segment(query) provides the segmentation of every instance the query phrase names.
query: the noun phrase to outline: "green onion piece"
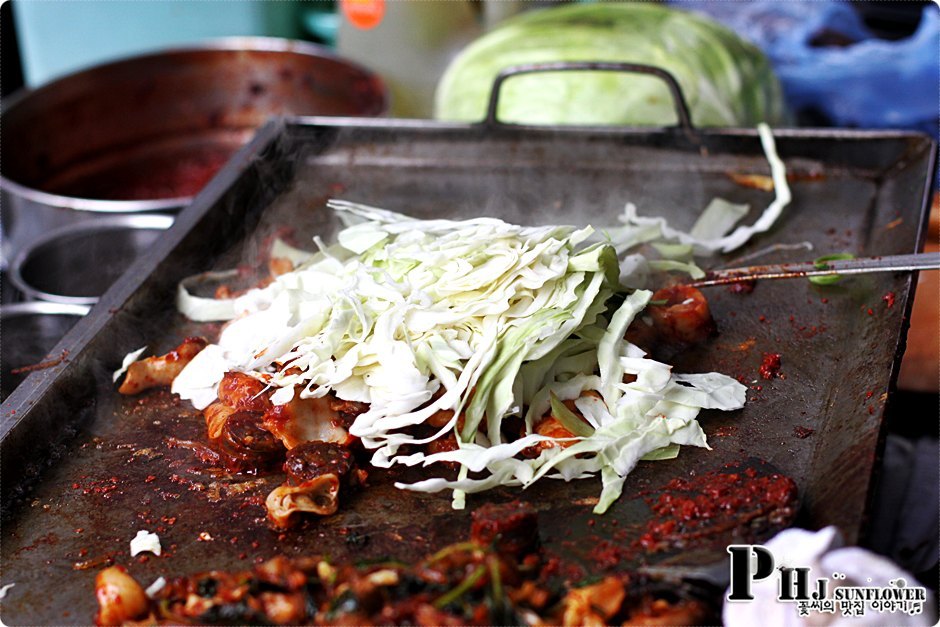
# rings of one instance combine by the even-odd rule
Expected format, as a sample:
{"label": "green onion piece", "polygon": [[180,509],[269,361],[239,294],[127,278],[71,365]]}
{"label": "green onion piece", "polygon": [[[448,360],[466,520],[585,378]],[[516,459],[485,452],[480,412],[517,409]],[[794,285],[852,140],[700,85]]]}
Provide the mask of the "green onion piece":
{"label": "green onion piece", "polygon": [[433,606],[438,609],[441,609],[458,599],[471,589],[482,577],[486,572],[486,567],[482,565],[478,567],[455,587],[434,601]]}
{"label": "green onion piece", "polygon": [[492,599],[495,607],[501,607],[504,602],[504,595],[498,561],[490,555],[487,560],[487,565],[489,570],[492,593]]}
{"label": "green onion piece", "polygon": [[[855,259],[854,255],[850,253],[834,253],[836,254],[825,255],[818,258],[813,261],[814,267],[820,270],[824,270],[830,268],[828,261],[846,260]],[[841,280],[842,277],[836,273],[826,275],[814,276],[807,278],[811,283],[819,285],[828,285],[836,283]]]}
{"label": "green onion piece", "polygon": [[482,547],[473,542],[467,541],[469,542],[456,543],[445,547],[441,549],[429,558],[426,563],[431,564],[454,553],[478,550]]}
{"label": "green onion piece", "polygon": [[657,300],[652,300],[648,301],[647,306],[666,306],[668,303],[668,299],[655,299]]}
{"label": "green onion piece", "polygon": [[562,426],[576,436],[583,437],[589,437],[594,433],[594,429],[566,406],[557,397],[554,392],[550,392],[552,414],[562,425]]}

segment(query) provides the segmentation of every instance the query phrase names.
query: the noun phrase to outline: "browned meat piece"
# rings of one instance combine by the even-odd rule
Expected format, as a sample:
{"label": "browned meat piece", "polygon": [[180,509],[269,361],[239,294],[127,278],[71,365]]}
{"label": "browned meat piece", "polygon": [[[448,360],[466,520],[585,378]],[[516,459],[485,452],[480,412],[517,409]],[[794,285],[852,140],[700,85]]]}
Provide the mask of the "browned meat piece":
{"label": "browned meat piece", "polygon": [[365,403],[353,401],[348,401],[340,399],[331,394],[329,405],[330,409],[336,412],[341,424],[348,429],[359,415],[365,412],[369,409],[369,405]]}
{"label": "browned meat piece", "polygon": [[256,471],[270,467],[283,458],[285,449],[281,441],[263,427],[260,412],[236,411],[226,418],[219,437],[211,443],[220,452],[222,464],[231,472],[241,472]]}
{"label": "browned meat piece", "polygon": [[221,436],[227,448],[237,453],[264,456],[280,453],[284,448],[280,441],[271,433],[262,427],[260,412],[236,411],[227,418],[223,427]]}
{"label": "browned meat piece", "polygon": [[100,608],[94,620],[97,625],[120,625],[132,620],[143,618],[148,612],[149,601],[142,587],[120,566],[112,566],[102,570],[95,578],[95,593]]}
{"label": "browned meat piece", "polygon": [[482,547],[492,547],[499,553],[518,557],[536,549],[539,543],[537,521],[537,514],[530,504],[517,501],[503,504],[485,504],[472,512],[471,537],[472,541]]}
{"label": "browned meat piece", "polygon": [[658,338],[666,342],[695,343],[703,341],[716,332],[716,327],[707,302],[703,294],[696,288],[680,285],[661,289],[655,292],[652,301],[666,301],[664,305],[650,305],[647,310],[653,322]]}
{"label": "browned meat piece", "polygon": [[350,451],[345,447],[329,442],[314,441],[300,444],[289,452],[284,466],[288,476],[288,482],[297,485],[326,474],[333,474],[341,479],[352,476],[355,466],[355,461]]}
{"label": "browned meat piece", "polygon": [[[432,454],[455,451],[459,448],[455,434],[451,432],[428,443],[425,447],[427,454]],[[460,465],[455,462],[444,462],[443,464],[449,467],[456,468]]]}
{"label": "browned meat piece", "polygon": [[151,357],[132,363],[128,368],[123,382],[118,391],[122,394],[129,395],[134,395],[153,387],[164,386],[169,386],[187,364],[209,343],[203,338],[190,337],[185,339],[177,348],[162,356]]}
{"label": "browned meat piece", "polygon": [[220,383],[218,389],[218,397],[220,402],[234,409],[263,412],[271,407],[265,384],[261,381],[244,373],[236,372],[227,372]]}

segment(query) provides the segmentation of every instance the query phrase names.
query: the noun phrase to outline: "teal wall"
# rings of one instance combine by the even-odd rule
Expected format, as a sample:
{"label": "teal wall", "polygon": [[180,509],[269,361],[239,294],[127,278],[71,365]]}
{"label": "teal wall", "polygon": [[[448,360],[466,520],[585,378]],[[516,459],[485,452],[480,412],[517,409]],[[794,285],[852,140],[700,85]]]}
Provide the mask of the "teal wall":
{"label": "teal wall", "polygon": [[253,35],[296,37],[301,34],[300,1],[208,0],[13,0],[13,8],[26,84],[34,88],[52,79],[101,62],[146,51],[218,37]]}

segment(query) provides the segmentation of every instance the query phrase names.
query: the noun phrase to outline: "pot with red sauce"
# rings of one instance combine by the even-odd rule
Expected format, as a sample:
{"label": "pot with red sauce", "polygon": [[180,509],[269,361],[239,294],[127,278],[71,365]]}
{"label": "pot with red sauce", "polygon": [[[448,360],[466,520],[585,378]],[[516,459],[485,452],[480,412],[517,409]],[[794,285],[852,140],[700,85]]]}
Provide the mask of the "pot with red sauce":
{"label": "pot with red sauce", "polygon": [[175,211],[185,206],[271,115],[381,116],[388,110],[387,90],[380,78],[316,45],[283,39],[242,37],[217,40],[198,45],[136,56],[92,67],[6,99],[0,119],[0,192],[3,209],[3,268],[21,248],[50,229],[104,215]]}

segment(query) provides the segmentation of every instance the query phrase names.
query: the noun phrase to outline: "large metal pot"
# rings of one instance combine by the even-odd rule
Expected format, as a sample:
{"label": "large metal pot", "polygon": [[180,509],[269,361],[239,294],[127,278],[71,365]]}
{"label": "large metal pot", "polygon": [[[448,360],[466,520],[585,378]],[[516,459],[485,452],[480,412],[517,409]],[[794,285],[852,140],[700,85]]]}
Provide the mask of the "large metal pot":
{"label": "large metal pot", "polygon": [[232,38],[123,59],[76,73],[29,92],[20,93],[5,101],[0,123],[3,140],[0,150],[0,201],[3,205],[4,267],[22,246],[48,229],[103,214],[175,210],[185,205],[268,116],[284,114],[303,115],[377,116],[387,112],[386,86],[377,76],[310,43],[268,38]]}

